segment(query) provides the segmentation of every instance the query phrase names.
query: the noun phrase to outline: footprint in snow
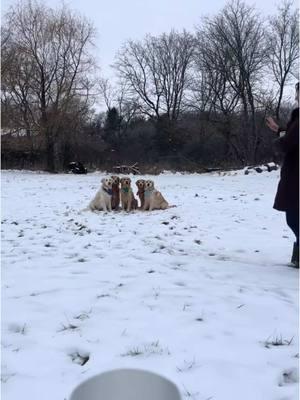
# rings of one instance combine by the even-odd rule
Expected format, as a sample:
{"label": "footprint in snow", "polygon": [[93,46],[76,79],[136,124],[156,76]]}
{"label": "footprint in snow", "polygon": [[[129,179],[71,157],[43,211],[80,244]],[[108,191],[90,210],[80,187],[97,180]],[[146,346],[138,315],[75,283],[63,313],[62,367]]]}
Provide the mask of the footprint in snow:
{"label": "footprint in snow", "polygon": [[8,326],[8,330],[11,332],[20,334],[25,335],[27,332],[27,327],[26,323],[22,324],[16,323],[12,323]]}
{"label": "footprint in snow", "polygon": [[71,359],[72,362],[81,366],[83,366],[89,361],[90,357],[90,353],[86,351],[82,350],[75,350],[68,354]]}
{"label": "footprint in snow", "polygon": [[281,386],[297,383],[299,382],[299,372],[298,368],[291,368],[283,371],[280,376],[278,385]]}

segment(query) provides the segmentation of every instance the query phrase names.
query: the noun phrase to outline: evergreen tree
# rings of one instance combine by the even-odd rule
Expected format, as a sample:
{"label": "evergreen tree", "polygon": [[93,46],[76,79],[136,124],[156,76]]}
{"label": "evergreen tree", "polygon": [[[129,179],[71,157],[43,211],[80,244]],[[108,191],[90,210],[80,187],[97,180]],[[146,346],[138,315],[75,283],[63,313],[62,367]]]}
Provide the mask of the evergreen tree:
{"label": "evergreen tree", "polygon": [[106,117],[104,125],[104,139],[107,143],[116,148],[119,148],[121,139],[121,118],[118,111],[115,107],[111,107],[113,108],[109,108],[106,114]]}

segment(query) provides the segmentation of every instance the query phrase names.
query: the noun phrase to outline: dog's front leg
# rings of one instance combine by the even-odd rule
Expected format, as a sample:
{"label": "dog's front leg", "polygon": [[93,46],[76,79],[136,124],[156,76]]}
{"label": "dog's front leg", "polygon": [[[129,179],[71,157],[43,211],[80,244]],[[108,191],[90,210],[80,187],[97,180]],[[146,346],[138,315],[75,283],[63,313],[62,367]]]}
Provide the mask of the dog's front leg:
{"label": "dog's front leg", "polygon": [[109,212],[113,211],[112,210],[112,197],[110,196],[109,195],[106,199],[105,203]]}
{"label": "dog's front leg", "polygon": [[149,211],[153,211],[154,207],[154,201],[151,201],[150,199],[149,206]]}
{"label": "dog's front leg", "polygon": [[107,200],[104,196],[101,206],[100,210],[101,209],[105,212],[107,212]]}
{"label": "dog's front leg", "polygon": [[[118,211],[120,207],[120,196],[117,195],[115,199],[114,200],[114,205],[113,208],[112,206],[113,210]],[[111,199],[111,203],[112,205],[112,201]]]}

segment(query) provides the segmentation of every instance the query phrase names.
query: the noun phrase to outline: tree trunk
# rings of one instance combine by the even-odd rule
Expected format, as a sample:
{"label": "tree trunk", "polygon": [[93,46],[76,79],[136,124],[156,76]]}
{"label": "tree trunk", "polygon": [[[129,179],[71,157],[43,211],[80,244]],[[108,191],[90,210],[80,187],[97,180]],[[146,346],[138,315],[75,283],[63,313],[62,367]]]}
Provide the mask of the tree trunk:
{"label": "tree trunk", "polygon": [[50,132],[46,132],[46,170],[49,172],[55,172],[54,153],[54,143],[53,138]]}
{"label": "tree trunk", "polygon": [[285,81],[283,81],[280,86],[280,88],[278,100],[277,104],[276,109],[275,115],[277,120],[280,120],[280,113],[281,103],[283,95],[283,90]]}

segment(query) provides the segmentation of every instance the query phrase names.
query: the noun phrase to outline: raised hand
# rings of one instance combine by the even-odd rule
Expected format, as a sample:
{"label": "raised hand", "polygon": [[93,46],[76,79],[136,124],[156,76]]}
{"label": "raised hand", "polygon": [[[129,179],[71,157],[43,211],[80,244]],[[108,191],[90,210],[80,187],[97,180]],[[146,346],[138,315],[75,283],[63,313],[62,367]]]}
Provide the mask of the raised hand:
{"label": "raised hand", "polygon": [[274,120],[272,117],[267,117],[266,120],[266,124],[272,131],[277,133],[279,128],[279,126]]}

